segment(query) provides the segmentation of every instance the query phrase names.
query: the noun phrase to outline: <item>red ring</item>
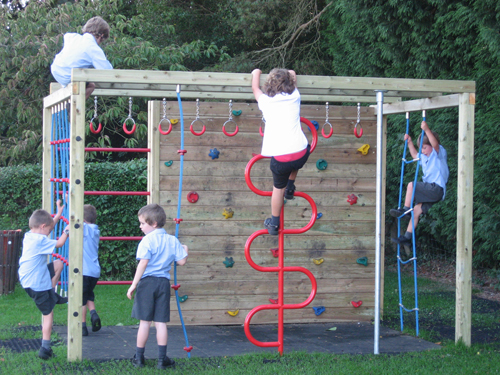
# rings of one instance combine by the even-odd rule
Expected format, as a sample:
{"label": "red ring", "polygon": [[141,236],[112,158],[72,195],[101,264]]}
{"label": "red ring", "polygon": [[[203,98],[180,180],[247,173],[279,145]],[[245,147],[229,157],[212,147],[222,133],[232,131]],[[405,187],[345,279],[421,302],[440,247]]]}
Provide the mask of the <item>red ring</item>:
{"label": "red ring", "polygon": [[225,129],[226,122],[225,124],[224,122],[222,129],[223,133],[227,136],[231,137],[236,135],[238,133],[239,129],[238,125],[235,122],[236,127],[234,133],[228,133]]}
{"label": "red ring", "polygon": [[262,130],[262,126],[260,126],[259,129],[259,133],[263,138],[264,134]]}
{"label": "red ring", "polygon": [[94,130],[93,126],[93,122],[91,121],[89,125],[90,129],[91,132],[95,134],[97,134],[102,130],[102,126],[100,122],[97,130]]}
{"label": "red ring", "polygon": [[357,138],[361,138],[361,137],[363,134],[363,129],[360,125],[361,131],[359,135],[358,135],[356,126],[358,125],[355,125],[354,130],[354,134]]}
{"label": "red ring", "polygon": [[136,124],[134,123],[132,128],[129,132],[126,126],[126,120],[123,124],[123,129],[126,134],[130,134],[129,135],[134,133],[136,129]]}
{"label": "red ring", "polygon": [[159,132],[163,135],[167,135],[171,132],[172,128],[172,125],[170,121],[169,122],[169,127],[167,131],[163,131],[161,127],[161,124],[163,120],[159,122],[158,128]]}
{"label": "red ring", "polygon": [[193,122],[190,126],[190,130],[192,134],[196,136],[200,136],[203,135],[206,129],[205,123],[204,125],[203,123],[203,127],[201,131],[199,132],[194,131],[193,126]]}
{"label": "red ring", "polygon": [[322,130],[322,134],[324,138],[330,138],[332,136],[333,132],[333,128],[330,123],[331,130],[330,128],[330,133],[327,135],[325,134],[324,129],[324,124]]}

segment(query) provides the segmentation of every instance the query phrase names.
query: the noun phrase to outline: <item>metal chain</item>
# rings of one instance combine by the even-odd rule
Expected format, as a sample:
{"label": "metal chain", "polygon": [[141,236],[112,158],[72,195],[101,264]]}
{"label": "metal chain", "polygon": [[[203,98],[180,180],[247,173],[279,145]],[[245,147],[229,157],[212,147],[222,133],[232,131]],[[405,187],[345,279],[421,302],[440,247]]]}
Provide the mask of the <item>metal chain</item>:
{"label": "metal chain", "polygon": [[163,115],[162,119],[167,119],[166,112],[167,114],[167,108],[166,110],[167,105],[166,98],[163,98]]}
{"label": "metal chain", "polygon": [[196,99],[196,120],[200,119],[199,118],[199,99]]}
{"label": "metal chain", "polygon": [[360,110],[361,108],[360,103],[357,103],[357,124],[361,123],[360,122]]}
{"label": "metal chain", "polygon": [[132,118],[132,97],[129,97],[129,116],[127,117]]}
{"label": "metal chain", "polygon": [[232,100],[229,100],[229,121],[232,121]]}
{"label": "metal chain", "polygon": [[329,123],[329,104],[327,101],[325,106],[326,110],[326,122],[324,123]]}
{"label": "metal chain", "polygon": [[94,98],[94,114],[93,118],[97,118],[97,104],[98,98],[96,95]]}

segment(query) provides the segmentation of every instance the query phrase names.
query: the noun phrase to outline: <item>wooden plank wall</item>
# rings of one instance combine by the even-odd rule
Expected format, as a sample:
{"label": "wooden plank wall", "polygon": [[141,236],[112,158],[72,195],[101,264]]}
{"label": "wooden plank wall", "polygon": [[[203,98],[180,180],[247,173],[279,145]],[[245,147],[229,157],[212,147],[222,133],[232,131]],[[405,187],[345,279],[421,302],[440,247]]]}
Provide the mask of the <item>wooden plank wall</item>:
{"label": "wooden plank wall", "polygon": [[[242,110],[241,116],[232,116],[239,128],[238,134],[232,138],[222,134],[222,126],[229,116],[228,102],[200,102],[200,118],[208,128],[202,136],[195,136],[188,130],[196,114],[195,102],[183,102],[186,152],[184,159],[181,223],[179,233],[179,239],[189,247],[189,257],[187,265],[178,268],[179,295],[189,297],[181,306],[185,324],[242,324],[248,312],[253,308],[277,298],[277,273],[261,273],[251,268],[245,260],[244,247],[247,238],[255,231],[263,228],[263,220],[270,215],[270,197],[258,197],[247,187],[244,177],[245,168],[253,153],[260,153],[262,138],[259,133],[261,114],[256,104],[233,103],[233,111]],[[299,173],[296,183],[297,189],[311,195],[323,215],[309,232],[299,235],[290,235],[285,238],[285,266],[301,266],[310,269],[317,279],[318,291],[315,299],[310,306],[300,310],[285,310],[285,322],[367,321],[373,317],[374,301],[376,134],[376,117],[373,108],[362,107],[361,118],[364,135],[359,139],[353,136],[353,127],[358,113],[355,106],[330,106],[329,117],[334,129],[333,137],[326,139],[321,136],[321,127],[325,122],[325,105],[302,105],[301,115],[320,124],[318,146],[306,165]],[[160,203],[165,209],[169,218],[176,218],[179,180],[180,121],[169,135],[161,135],[160,158]],[[294,272],[285,275],[285,303],[300,303],[310,294],[310,283],[306,275]],[[255,263],[265,266],[277,266],[278,259],[273,257],[270,249],[277,247],[277,237],[266,235],[257,238],[252,245],[251,252]],[[303,227],[309,221],[311,209],[304,199],[295,199],[285,203],[285,227]],[[252,180],[259,189],[272,190],[272,180],[268,159],[263,159],[252,168]],[[251,323],[277,323],[277,310],[266,310],[255,315]],[[179,119],[178,102],[167,102],[167,118]],[[199,193],[199,200],[195,203],[188,202],[187,195],[192,191]],[[329,162],[326,170],[321,171],[316,168],[318,158]],[[172,325],[179,322],[177,308],[172,302]],[[356,150],[365,144],[371,145],[366,157]],[[170,234],[175,234],[175,223],[169,220],[165,228]],[[347,202],[347,196],[354,193],[358,198],[357,204],[351,205]],[[325,312],[318,316],[314,314],[313,306],[325,306]],[[222,215],[225,208],[234,210],[234,217],[227,219]],[[220,151],[219,159],[212,159],[208,153],[215,148]],[[356,262],[359,257],[367,257],[370,264],[366,267]],[[228,269],[223,262],[228,257],[233,257],[234,266]],[[350,301],[364,302],[360,308],[354,308]],[[239,314],[233,317],[227,312],[237,310]],[[202,129],[199,122],[194,124],[197,132]],[[316,265],[312,259],[322,259],[323,263]],[[310,131],[304,126],[306,135],[311,139]],[[233,132],[234,126],[230,125],[226,131]],[[167,167],[164,163],[171,160],[173,164]]]}

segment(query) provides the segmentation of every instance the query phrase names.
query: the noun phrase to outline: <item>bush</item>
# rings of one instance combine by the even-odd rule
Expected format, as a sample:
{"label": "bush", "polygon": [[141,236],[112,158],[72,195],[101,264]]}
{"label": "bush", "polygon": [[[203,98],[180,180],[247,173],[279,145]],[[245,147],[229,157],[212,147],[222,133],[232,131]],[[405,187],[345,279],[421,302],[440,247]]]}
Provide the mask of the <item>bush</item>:
{"label": "bush", "polygon": [[[42,167],[37,164],[0,168],[0,201],[3,208],[0,214],[0,229],[21,229],[28,232],[28,219],[32,212],[42,207]],[[137,215],[139,208],[146,204],[146,196],[85,196],[85,203],[94,205],[98,213],[97,223],[100,228],[102,236],[138,236],[142,235],[138,224]],[[143,191],[147,190],[146,159],[142,159],[119,163],[86,163],[85,168],[85,190],[90,191]],[[99,258],[102,270],[101,279],[126,280],[132,280],[136,265],[135,256],[137,245],[136,241],[101,241],[99,249]]]}

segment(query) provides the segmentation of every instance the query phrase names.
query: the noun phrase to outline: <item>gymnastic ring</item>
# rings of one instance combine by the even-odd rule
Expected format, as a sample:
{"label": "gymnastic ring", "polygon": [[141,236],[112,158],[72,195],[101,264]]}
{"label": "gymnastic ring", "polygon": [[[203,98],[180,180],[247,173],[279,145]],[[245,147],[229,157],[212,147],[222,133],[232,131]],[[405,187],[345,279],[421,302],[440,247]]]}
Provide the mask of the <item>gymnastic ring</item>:
{"label": "gymnastic ring", "polygon": [[93,120],[96,118],[92,118],[92,120],[91,120],[89,125],[90,129],[91,132],[95,134],[97,134],[102,130],[102,126],[100,122],[97,130],[94,130],[93,125]]}
{"label": "gymnastic ring", "polygon": [[[202,120],[196,119],[191,123],[190,128],[190,130],[192,134],[196,136],[200,136],[203,135],[206,130],[206,127]],[[203,125],[202,129],[200,132],[196,132],[194,129],[194,124],[199,121]]]}
{"label": "gymnastic ring", "polygon": [[[357,123],[356,122],[354,129],[354,133],[355,137],[360,138],[362,137],[363,133],[363,129],[361,125],[361,124]],[[357,132],[357,128],[358,124],[359,124],[361,130],[359,134]]]}
{"label": "gymnastic ring", "polygon": [[[123,129],[125,133],[130,135],[134,133],[136,129],[135,119],[134,121],[133,118],[130,117],[126,119],[123,124]],[[131,120],[133,122],[133,126],[131,130],[129,132],[126,125],[128,120]]]}
{"label": "gymnastic ring", "polygon": [[[333,133],[333,129],[332,125],[328,122],[325,122],[325,123],[322,128],[322,134],[324,138],[329,138],[331,137]],[[330,126],[330,131],[328,135],[325,134],[325,126],[328,125]]]}
{"label": "gymnastic ring", "polygon": [[[227,120],[223,125],[222,130],[225,135],[230,137],[234,136],[238,133],[239,129],[238,126],[234,120]],[[228,124],[229,123],[234,123],[236,127],[234,132],[232,133],[228,133],[225,129],[226,124]]]}
{"label": "gymnastic ring", "polygon": [[[160,122],[158,126],[158,128],[159,132],[163,135],[167,135],[171,132],[172,128],[172,124],[169,119],[165,118],[163,118]],[[163,121],[168,121],[169,126],[168,130],[164,131],[162,130],[161,125]]]}

